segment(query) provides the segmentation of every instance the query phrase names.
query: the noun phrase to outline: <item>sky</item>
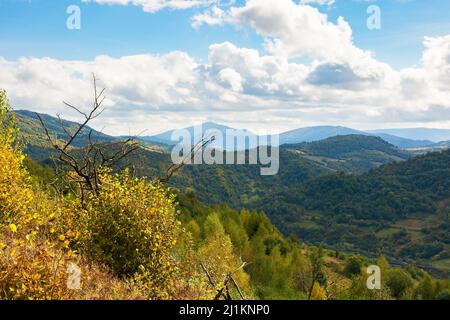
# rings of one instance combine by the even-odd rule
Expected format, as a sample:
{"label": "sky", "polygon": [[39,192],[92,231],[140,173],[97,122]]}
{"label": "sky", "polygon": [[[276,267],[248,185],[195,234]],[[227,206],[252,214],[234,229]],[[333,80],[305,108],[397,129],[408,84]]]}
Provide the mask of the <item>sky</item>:
{"label": "sky", "polygon": [[239,128],[246,128],[259,133],[272,133],[313,125],[341,125],[361,129],[408,127],[450,128],[450,1],[432,0],[124,0],[0,0],[0,88],[6,89],[14,109],[26,109],[79,120],[76,114],[64,107],[63,99],[87,111],[92,103],[92,72],[99,80],[99,86],[106,88],[105,112],[94,124],[95,128],[114,135],[143,133],[148,135],[170,129],[184,127],[206,121],[213,121]]}

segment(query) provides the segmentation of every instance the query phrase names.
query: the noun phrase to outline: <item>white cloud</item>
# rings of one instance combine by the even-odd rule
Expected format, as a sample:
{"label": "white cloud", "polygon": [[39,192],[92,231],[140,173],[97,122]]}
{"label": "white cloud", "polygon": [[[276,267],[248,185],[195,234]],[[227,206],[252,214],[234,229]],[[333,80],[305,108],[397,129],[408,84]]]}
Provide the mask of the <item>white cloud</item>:
{"label": "white cloud", "polygon": [[392,71],[389,66],[375,60],[371,52],[362,50],[354,45],[351,28],[344,18],[339,17],[336,23],[329,21],[328,17],[317,9],[308,5],[297,4],[290,0],[247,0],[243,6],[229,8],[226,12],[220,9],[208,11],[193,17],[193,27],[198,28],[203,24],[219,24],[228,23],[240,27],[251,27],[259,34],[264,37],[265,49],[274,56],[289,59],[300,57],[308,57],[333,64],[343,65],[351,70],[356,76],[364,79],[369,78],[378,79],[389,77]]}
{"label": "white cloud", "polygon": [[233,69],[229,68],[225,68],[220,71],[218,75],[218,78],[231,88],[230,89],[237,92],[243,91],[242,90],[242,88],[243,80],[240,74]]}
{"label": "white cloud", "polygon": [[433,80],[439,83],[441,89],[445,90],[449,90],[450,76],[450,35],[446,36],[433,38],[427,37],[426,36],[424,44],[426,49],[423,55],[423,62],[424,66],[433,76]]}
{"label": "white cloud", "polygon": [[227,13],[219,7],[218,6],[214,6],[202,13],[198,14],[193,17],[192,18],[192,24],[191,24],[194,29],[198,29],[199,28],[203,25],[208,25],[212,26],[217,25],[222,25],[224,24],[226,19],[227,19]]}
{"label": "white cloud", "polygon": [[[94,61],[63,61],[46,58],[40,59],[22,58],[14,62],[4,60],[0,58],[0,87],[7,89],[15,108],[24,108],[51,114],[59,113],[70,116],[76,116],[63,106],[62,101],[65,100],[85,108],[90,108],[92,93],[92,72],[98,77],[101,85],[107,89],[107,96],[106,105],[109,111],[103,120],[113,126],[110,130],[120,130],[124,134],[128,127],[133,127],[133,117],[137,114],[147,114],[163,108],[170,112],[170,108],[177,108],[184,105],[194,105],[198,103],[193,86],[197,80],[196,69],[197,65],[186,53],[174,52],[160,56],[148,55],[140,55],[124,57],[117,59],[106,56],[98,56]],[[153,126],[140,122],[138,128],[143,129]]]}
{"label": "white cloud", "polygon": [[206,7],[211,5],[215,3],[219,3],[221,0],[82,0],[82,2],[94,2],[99,4],[116,5],[128,5],[141,6],[145,12],[153,13],[165,9],[175,9],[173,10],[188,9],[198,7]]}
{"label": "white cloud", "polygon": [[[339,18],[337,24],[330,22],[325,14],[320,13],[318,9],[307,5],[297,4],[290,0],[247,0],[243,6],[231,8],[225,12],[221,10],[207,13],[215,25],[219,20],[239,26],[250,26],[258,33],[266,38],[266,45],[270,52],[292,56],[299,55],[307,55],[317,57],[344,57],[349,49],[353,49],[351,28],[343,18]],[[200,19],[196,15],[193,19],[197,28],[201,23],[208,24],[208,19]]]}
{"label": "white cloud", "polygon": [[[175,127],[180,127],[208,119],[260,131],[264,128],[285,129],[316,124],[338,124],[359,127],[373,127],[423,124],[441,126],[450,124],[450,92],[447,87],[450,80],[450,35],[445,37],[425,38],[422,66],[397,71],[375,59],[371,53],[360,49],[353,42],[351,28],[343,18],[333,22],[315,8],[287,0],[249,0],[243,6],[230,8],[226,10],[213,6],[204,13],[193,18],[193,26],[230,23],[240,27],[251,27],[265,39],[266,53],[254,49],[238,47],[229,42],[210,45],[207,63],[200,63],[184,52],[173,52],[162,55],[146,54],[116,58],[100,56],[91,61],[64,61],[46,58],[41,59],[23,58],[16,61],[8,61],[0,57],[0,87],[7,89],[14,106],[53,114],[57,113],[68,114],[60,102],[64,99],[82,106],[91,103],[91,72],[95,72],[108,92],[108,109],[101,121],[110,133],[127,134],[130,127],[135,132],[145,129],[155,132]],[[309,64],[296,62],[293,58],[306,56],[313,58]],[[134,0],[133,4],[157,4],[163,1]],[[116,2],[127,4],[132,2],[124,0]],[[115,0],[96,0],[106,2]]]}
{"label": "white cloud", "polygon": [[101,120],[111,134],[127,134],[130,127],[135,132],[145,129],[153,132],[208,119],[233,123],[256,130],[266,123],[268,127],[284,129],[311,124],[326,123],[344,124],[358,127],[399,123],[429,123],[436,125],[450,122],[450,94],[446,86],[449,67],[448,61],[450,37],[426,39],[423,57],[423,67],[406,69],[398,72],[390,70],[388,75],[368,72],[357,72],[347,64],[335,64],[325,61],[316,61],[308,65],[291,62],[283,56],[262,55],[256,50],[238,47],[228,42],[210,45],[208,62],[200,65],[185,53],[173,52],[159,56],[146,54],[119,58],[100,56],[92,61],[63,61],[46,58],[42,59],[23,58],[16,61],[10,61],[0,58],[0,87],[7,89],[14,106],[52,114],[60,113],[67,115],[68,110],[63,107],[61,100],[67,100],[81,106],[89,106],[91,102],[91,72],[95,72],[107,90],[107,111]]}
{"label": "white cloud", "polygon": [[301,0],[300,3],[305,4],[314,4],[325,5],[329,6],[334,4],[335,2],[335,0]]}

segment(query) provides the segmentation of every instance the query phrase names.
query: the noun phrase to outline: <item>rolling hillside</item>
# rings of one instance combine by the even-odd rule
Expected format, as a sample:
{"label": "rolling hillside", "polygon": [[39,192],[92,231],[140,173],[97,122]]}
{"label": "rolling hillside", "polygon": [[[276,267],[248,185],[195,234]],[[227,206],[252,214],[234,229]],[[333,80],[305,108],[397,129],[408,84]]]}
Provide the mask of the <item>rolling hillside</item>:
{"label": "rolling hillside", "polygon": [[384,164],[395,161],[399,161],[407,159],[410,155],[406,152],[401,150],[378,137],[367,136],[363,135],[348,135],[346,136],[337,136],[319,141],[294,145],[285,145],[284,148],[305,158],[318,163],[332,170],[348,172],[363,172]]}
{"label": "rolling hillside", "polygon": [[[245,165],[203,165],[187,166],[170,180],[170,185],[181,194],[192,191],[205,204],[225,204],[237,209],[248,207],[266,212],[274,224],[287,235],[292,234],[312,244],[323,245],[345,251],[362,253],[368,256],[384,254],[400,262],[412,262],[439,266],[440,270],[445,269],[450,255],[449,251],[448,216],[450,200],[450,151],[430,154],[409,159],[409,155],[378,137],[362,135],[346,135],[333,137],[316,142],[280,146],[280,170],[277,176],[260,176],[259,166]],[[121,162],[116,169],[132,167],[136,174],[151,179],[162,176],[171,162],[169,149],[146,142],[140,149]],[[34,121],[22,117],[21,122],[30,125],[24,129],[36,141],[44,141]],[[31,154],[38,161],[43,153]],[[106,141],[111,141],[111,137],[100,135]],[[108,148],[114,148],[114,144],[108,143]]]}
{"label": "rolling hillside", "polygon": [[450,258],[449,228],[450,196],[450,150],[439,153],[433,153],[403,162],[389,164],[360,175],[337,174],[321,177],[303,184],[287,186],[276,194],[269,196],[260,203],[259,208],[266,211],[276,225],[287,234],[294,234],[312,243],[320,243],[343,250],[362,252],[367,255],[382,253],[390,257],[404,261],[426,261],[431,264],[446,261]]}
{"label": "rolling hillside", "polygon": [[[190,190],[195,190],[200,200],[210,204],[217,204],[226,203],[235,208],[254,205],[265,195],[280,189],[284,186],[302,183],[323,175],[328,175],[338,171],[361,173],[384,164],[396,161],[402,161],[410,155],[376,137],[354,135],[356,136],[340,136],[311,143],[281,146],[279,150],[280,158],[279,173],[274,176],[260,176],[260,166],[250,165],[191,165],[187,166],[169,182],[175,187],[183,191]],[[149,152],[149,150],[142,149],[128,157],[122,167],[132,165],[139,176],[153,177],[163,175],[165,169],[171,162],[169,154],[162,152]]]}
{"label": "rolling hillside", "polygon": [[[44,161],[54,153],[45,135],[45,132],[35,112],[24,110],[15,111],[15,113],[17,124],[26,138],[27,142],[26,154],[28,154],[37,161]],[[67,135],[62,128],[61,124],[71,132],[74,132],[78,127],[77,123],[65,120],[61,123],[59,119],[45,114],[39,114],[50,132],[56,140],[67,139]],[[87,127],[80,134],[78,138],[74,140],[73,147],[78,148],[84,147],[87,143],[89,132],[92,130],[92,140],[101,143],[109,142],[115,140],[115,138],[107,135]]]}

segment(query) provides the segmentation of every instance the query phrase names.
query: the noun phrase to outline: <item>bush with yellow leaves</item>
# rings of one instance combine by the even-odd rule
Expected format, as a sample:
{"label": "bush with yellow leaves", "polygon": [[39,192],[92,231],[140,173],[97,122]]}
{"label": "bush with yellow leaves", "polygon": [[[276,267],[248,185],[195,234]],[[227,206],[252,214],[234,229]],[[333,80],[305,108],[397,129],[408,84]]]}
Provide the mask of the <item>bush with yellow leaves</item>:
{"label": "bush with yellow leaves", "polygon": [[[23,165],[24,156],[17,139],[19,131],[14,125],[14,119],[4,92],[0,93],[0,299],[187,299],[210,298],[210,288],[205,275],[199,268],[198,261],[189,236],[177,219],[178,214],[174,196],[163,185],[132,177],[127,170],[118,175],[102,168],[99,187],[83,200],[74,193],[67,195],[50,194],[37,185],[33,184]],[[239,267],[237,260],[232,258],[232,249],[230,239],[225,237],[225,245],[224,268],[217,270],[211,267],[213,274],[218,277],[218,283],[223,280],[225,270],[230,272]],[[214,249],[222,242],[222,236],[211,238],[212,242],[204,245],[198,253],[202,254],[206,264],[212,266],[217,253]],[[68,287],[68,267],[74,264],[81,268],[81,289],[73,290]],[[247,286],[249,277],[240,269],[235,276]]]}
{"label": "bush with yellow leaves", "polygon": [[17,142],[18,130],[15,126],[14,122],[14,118],[11,111],[4,91],[0,91],[0,225],[6,226],[10,225],[14,229],[19,221],[22,221],[33,198],[26,171],[23,169],[22,164],[24,157],[21,152],[20,146]]}
{"label": "bush with yellow leaves", "polygon": [[86,253],[97,262],[103,263],[120,276],[135,276],[137,281],[146,284],[149,291],[149,298],[169,298],[173,292],[174,281],[179,271],[179,267],[174,257],[175,247],[182,233],[177,216],[174,196],[168,193],[167,189],[162,185],[131,177],[128,171],[118,174],[112,174],[106,171],[100,176],[101,184],[97,193],[90,196],[85,205],[86,210],[79,210],[81,213],[79,229],[83,231],[81,237],[80,250]]}
{"label": "bush with yellow leaves", "polygon": [[[46,218],[46,210],[38,210],[46,202],[37,201],[30,183],[29,177],[23,166],[24,157],[17,139],[19,130],[15,126],[14,117],[11,111],[4,91],[0,91],[0,241],[0,297],[5,298],[25,299],[40,298],[51,298],[56,291],[66,287],[57,285],[55,281],[62,281],[59,275],[65,259],[57,258],[60,253],[56,246],[45,240],[46,225],[50,222]],[[50,285],[53,290],[48,290]]]}
{"label": "bush with yellow leaves", "polygon": [[[73,199],[58,197],[51,197],[43,191],[33,186],[30,178],[23,166],[24,157],[18,139],[19,130],[15,127],[13,114],[11,111],[4,91],[0,91],[0,299],[145,299],[147,296],[144,290],[133,284],[132,279],[122,279],[114,275],[101,265],[89,263],[75,251],[79,233],[73,230],[76,205]],[[78,265],[82,271],[82,287],[78,290],[72,290],[67,286],[68,266],[73,264]]]}

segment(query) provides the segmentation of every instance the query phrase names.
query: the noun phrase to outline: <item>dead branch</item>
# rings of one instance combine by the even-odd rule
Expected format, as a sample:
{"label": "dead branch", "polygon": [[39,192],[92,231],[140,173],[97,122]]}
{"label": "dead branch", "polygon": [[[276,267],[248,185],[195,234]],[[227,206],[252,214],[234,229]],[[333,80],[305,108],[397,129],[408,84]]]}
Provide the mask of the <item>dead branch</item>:
{"label": "dead branch", "polygon": [[229,286],[230,281],[231,283],[235,288],[240,296],[242,300],[245,300],[244,296],[240,288],[235,280],[232,275],[235,272],[245,267],[247,264],[244,262],[241,266],[232,273],[227,273],[223,281],[223,285],[221,289],[217,289],[214,281],[212,277],[203,263],[199,263],[205,273],[211,286],[217,290],[217,293],[213,300],[218,300],[222,297],[226,300],[230,301],[233,300],[230,293]]}
{"label": "dead branch", "polygon": [[[72,170],[77,175],[70,180],[79,185],[81,199],[83,204],[86,194],[91,192],[97,193],[99,185],[101,184],[100,175],[102,168],[111,167],[132,152],[139,148],[139,146],[132,137],[123,141],[117,142],[99,143],[98,140],[94,141],[93,136],[93,130],[88,127],[89,123],[101,115],[105,109],[101,107],[105,99],[105,89],[98,90],[97,85],[97,79],[93,73],[94,98],[93,105],[88,113],[84,112],[78,107],[64,101],[64,105],[80,114],[84,118],[83,122],[77,125],[73,133],[64,123],[60,115],[57,115],[61,130],[65,133],[65,138],[52,137],[40,114],[36,114],[46,135],[47,139],[58,153],[58,161]],[[76,140],[81,138],[81,135],[88,130],[86,146],[81,150],[74,151],[73,145]]]}
{"label": "dead branch", "polygon": [[215,136],[213,136],[204,138],[193,146],[192,145],[191,150],[189,154],[185,156],[179,164],[174,164],[170,165],[166,172],[166,174],[164,177],[157,179],[161,183],[166,183],[172,178],[174,174],[181,170],[185,165],[192,162],[195,157],[196,154],[201,151],[207,146],[213,142],[215,141]]}
{"label": "dead branch", "polygon": [[230,275],[230,279],[232,283],[235,287],[239,294],[242,300],[245,300],[244,296],[237,283],[234,278]]}

